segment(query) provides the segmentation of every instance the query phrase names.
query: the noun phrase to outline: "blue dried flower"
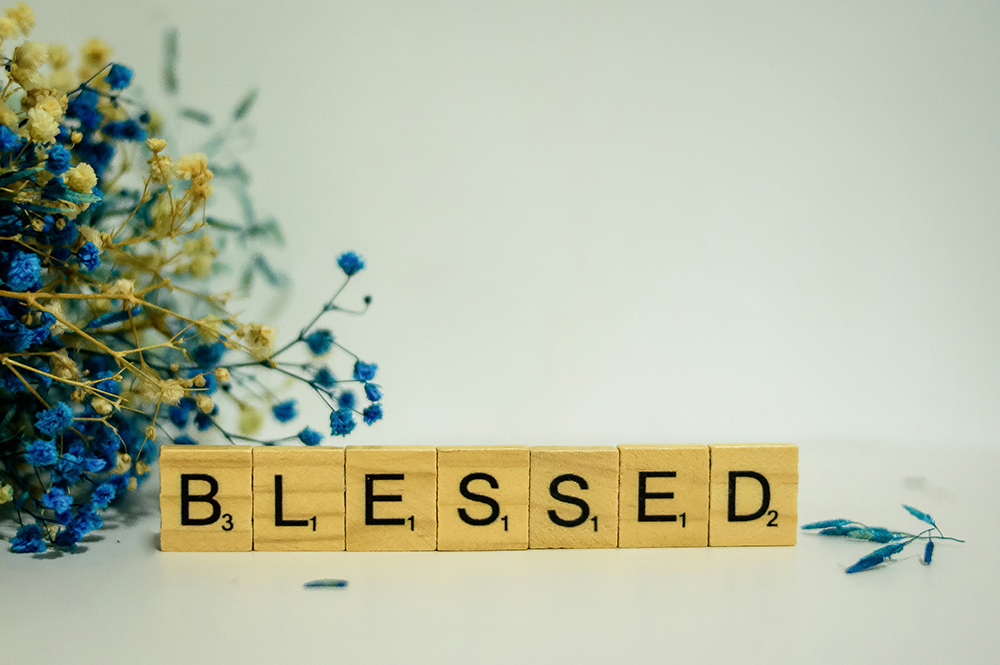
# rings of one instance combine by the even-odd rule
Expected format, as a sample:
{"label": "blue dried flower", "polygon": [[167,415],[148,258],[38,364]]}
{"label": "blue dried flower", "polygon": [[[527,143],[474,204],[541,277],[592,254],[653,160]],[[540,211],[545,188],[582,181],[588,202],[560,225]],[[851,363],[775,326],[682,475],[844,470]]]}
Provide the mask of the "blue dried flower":
{"label": "blue dried flower", "polygon": [[5,126],[0,126],[0,153],[10,153],[20,146],[20,137],[10,129]]}
{"label": "blue dried flower", "polygon": [[325,329],[321,329],[313,332],[306,337],[305,341],[311,352],[316,355],[323,355],[329,351],[334,341],[334,337],[331,331]]}
{"label": "blue dried flower", "polygon": [[925,546],[923,560],[924,564],[929,565],[932,560],[934,548],[934,541],[929,538]]}
{"label": "blue dried flower", "polygon": [[903,549],[907,543],[894,543],[880,548],[863,557],[850,567],[846,569],[846,573],[854,573],[873,568]]}
{"label": "blue dried flower", "polygon": [[77,253],[77,258],[82,266],[89,271],[94,270],[100,263],[100,252],[96,246],[91,242],[85,242]]}
{"label": "blue dried flower", "polygon": [[338,407],[344,409],[353,409],[356,402],[355,394],[351,391],[345,390],[338,396]]}
{"label": "blue dried flower", "polygon": [[124,120],[122,121],[110,122],[106,124],[101,128],[101,132],[106,136],[110,138],[134,141],[144,141],[146,138],[146,132],[135,120]]}
{"label": "blue dried flower", "polygon": [[47,150],[46,169],[54,175],[60,175],[69,169],[71,162],[71,157],[70,152],[60,145],[56,144]]}
{"label": "blue dried flower", "polygon": [[63,513],[67,512],[71,509],[74,498],[63,489],[58,487],[51,487],[46,494],[41,497],[41,504],[47,508],[51,509],[57,513]]}
{"label": "blue dried flower", "polygon": [[348,277],[353,275],[365,268],[365,260],[353,251],[349,251],[340,255],[337,260],[338,265]]}
{"label": "blue dried flower", "polygon": [[11,540],[11,551],[15,553],[36,553],[45,552],[47,547],[38,524],[27,524],[21,526],[18,530],[16,534]]}
{"label": "blue dried flower", "polygon": [[349,409],[340,409],[331,413],[330,419],[332,436],[345,436],[355,429],[356,423],[353,416],[353,412]]}
{"label": "blue dried flower", "polygon": [[376,363],[365,363],[359,360],[354,363],[353,375],[356,380],[363,381],[369,381],[373,380],[376,374],[378,367]]}
{"label": "blue dried flower", "polygon": [[190,437],[185,435],[182,435],[174,438],[173,443],[177,445],[195,445],[198,443]]}
{"label": "blue dried flower", "polygon": [[383,411],[381,403],[373,403],[363,411],[364,422],[369,426],[383,417]]}
{"label": "blue dried flower", "polygon": [[59,402],[52,408],[39,412],[36,417],[35,426],[40,433],[49,437],[54,437],[70,426],[73,420],[73,413],[69,406],[62,402]]}
{"label": "blue dried flower", "polygon": [[311,446],[316,446],[322,441],[323,435],[317,431],[307,427],[298,433],[297,437],[304,445]]}
{"label": "blue dried flower", "polygon": [[112,90],[120,90],[129,86],[133,76],[133,71],[128,67],[117,63],[112,65],[109,72],[105,77],[105,80],[109,85]]}
{"label": "blue dried flower", "polygon": [[40,263],[37,255],[14,250],[10,255],[7,266],[5,281],[12,291],[24,292],[34,287],[40,280]]}
{"label": "blue dried flower", "polygon": [[54,441],[41,440],[37,440],[25,447],[24,460],[29,464],[36,467],[54,465],[58,460],[58,453]]}
{"label": "blue dried flower", "polygon": [[287,422],[295,418],[298,414],[295,400],[291,399],[280,403],[273,406],[272,411],[275,418],[282,423]]}
{"label": "blue dried flower", "polygon": [[824,520],[803,525],[801,529],[805,530],[814,529],[823,529],[849,525],[853,523],[851,520],[841,519],[832,519],[830,520]]}
{"label": "blue dried flower", "polygon": [[369,401],[376,402],[381,401],[383,394],[380,388],[377,384],[367,383],[364,385],[366,397]]}
{"label": "blue dried flower", "polygon": [[226,350],[224,343],[220,341],[207,345],[202,345],[194,348],[191,355],[200,368],[210,368],[216,366],[221,360]]}
{"label": "blue dried flower", "polygon": [[314,383],[320,387],[330,389],[336,385],[337,381],[330,371],[326,367],[318,369],[314,377]]}
{"label": "blue dried flower", "polygon": [[189,397],[183,397],[177,405],[168,407],[168,417],[177,429],[184,429],[188,424],[189,417],[191,412],[196,409],[196,404],[195,400]]}
{"label": "blue dried flower", "polygon": [[112,484],[106,482],[96,487],[92,493],[91,500],[97,508],[106,508],[116,495],[116,490]]}
{"label": "blue dried flower", "polygon": [[902,507],[915,517],[920,520],[932,526],[937,527],[933,519],[930,515],[910,506],[903,504]]}

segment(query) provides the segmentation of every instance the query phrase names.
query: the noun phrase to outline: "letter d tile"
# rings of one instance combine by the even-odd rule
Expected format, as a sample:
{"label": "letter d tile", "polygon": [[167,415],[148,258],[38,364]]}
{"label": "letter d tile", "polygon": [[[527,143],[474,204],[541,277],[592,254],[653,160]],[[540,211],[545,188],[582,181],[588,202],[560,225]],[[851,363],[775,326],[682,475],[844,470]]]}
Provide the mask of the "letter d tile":
{"label": "letter d tile", "polygon": [[790,546],[796,543],[797,517],[798,447],[791,444],[759,444],[755,445],[710,445],[710,499],[709,546]]}
{"label": "letter d tile", "polygon": [[203,446],[165,445],[160,450],[160,498],[161,516],[160,547],[161,551],[251,551],[253,537],[252,514],[252,448],[248,446]]}

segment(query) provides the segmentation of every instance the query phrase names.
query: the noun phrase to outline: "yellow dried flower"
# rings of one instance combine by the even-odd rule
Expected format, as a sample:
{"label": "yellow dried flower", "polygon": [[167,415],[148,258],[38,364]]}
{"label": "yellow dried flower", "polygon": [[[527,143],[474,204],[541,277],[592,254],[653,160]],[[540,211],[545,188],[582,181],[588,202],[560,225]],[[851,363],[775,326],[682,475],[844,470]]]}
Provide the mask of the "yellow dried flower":
{"label": "yellow dried flower", "polygon": [[195,397],[196,404],[201,413],[208,414],[213,410],[214,406],[213,400],[207,394],[200,394]]}
{"label": "yellow dried flower", "polygon": [[66,93],[77,87],[77,80],[72,73],[67,69],[58,69],[50,73],[48,83],[51,88],[63,93]]}
{"label": "yellow dried flower", "polygon": [[101,396],[96,396],[91,402],[92,408],[99,414],[105,416],[110,415],[113,411],[113,403]]}
{"label": "yellow dried flower", "polygon": [[203,175],[208,170],[207,165],[207,156],[203,153],[194,153],[183,156],[177,160],[176,169],[180,176],[186,180],[191,180]]}
{"label": "yellow dried flower", "polygon": [[23,2],[19,2],[13,7],[5,10],[5,17],[13,21],[16,25],[20,33],[27,37],[30,35],[36,24],[34,15],[32,10],[28,5]]}
{"label": "yellow dried flower", "polygon": [[277,337],[277,330],[273,327],[269,325],[252,323],[250,324],[242,324],[237,329],[236,334],[250,350],[261,355],[267,355],[272,349]]}
{"label": "yellow dried flower", "polygon": [[99,68],[103,66],[111,59],[112,53],[111,47],[105,42],[98,38],[89,38],[83,45],[81,49],[81,56],[84,62],[94,68]]}
{"label": "yellow dried flower", "polygon": [[129,454],[124,452],[118,452],[116,461],[117,463],[114,472],[117,476],[128,472],[131,467],[131,458]]}
{"label": "yellow dried flower", "polygon": [[5,40],[17,36],[20,31],[18,25],[11,18],[4,16],[6,17],[0,18],[0,40]]}
{"label": "yellow dried flower", "polygon": [[[28,111],[28,120],[27,127],[30,138],[34,141],[44,143],[53,142],[59,131],[59,125],[57,119],[45,110],[36,106]],[[93,184],[91,188],[96,184],[96,176],[95,174]]]}
{"label": "yellow dried flower", "polygon": [[48,44],[48,58],[51,65],[56,69],[60,69],[69,65],[71,60],[71,56],[69,51],[65,45],[56,43]]}
{"label": "yellow dried flower", "polygon": [[1,124],[15,131],[18,129],[19,120],[16,113],[4,102],[0,102],[0,124]]}
{"label": "yellow dried flower", "polygon": [[81,377],[78,366],[74,360],[70,359],[65,350],[61,349],[50,356],[50,373],[61,379],[79,381]]}
{"label": "yellow dried flower", "polygon": [[257,433],[263,427],[264,419],[260,411],[251,406],[244,405],[240,407],[240,413],[237,424],[239,432],[245,436],[251,436]]}
{"label": "yellow dried flower", "polygon": [[0,483],[0,505],[10,502],[13,498],[13,486]]}
{"label": "yellow dried flower", "polygon": [[202,254],[195,257],[190,263],[188,268],[191,275],[197,278],[204,278],[211,275],[213,260],[212,255]]}
{"label": "yellow dried flower", "polygon": [[160,399],[165,403],[172,405],[177,405],[184,396],[186,392],[181,382],[176,379],[168,379],[161,382],[160,387]]}
{"label": "yellow dried flower", "polygon": [[26,70],[36,70],[44,64],[48,58],[48,50],[45,44],[38,42],[25,42],[14,49],[13,62],[16,66]]}
{"label": "yellow dried flower", "polygon": [[203,374],[199,374],[194,377],[194,387],[202,388],[206,385],[206,381]]}
{"label": "yellow dried flower", "polygon": [[230,379],[230,375],[228,369],[223,367],[220,367],[215,369],[215,376],[218,382],[223,383],[227,383]]}
{"label": "yellow dried flower", "polygon": [[82,161],[80,164],[68,170],[65,177],[67,186],[71,189],[77,192],[90,193],[97,183],[97,178],[92,166]]}
{"label": "yellow dried flower", "polygon": [[86,397],[85,391],[81,388],[76,388],[71,394],[70,398],[73,402],[78,403],[82,403]]}
{"label": "yellow dried flower", "polygon": [[150,423],[145,430],[145,438],[151,441],[155,441],[157,435],[155,425]]}
{"label": "yellow dried flower", "polygon": [[159,138],[150,138],[145,141],[147,146],[154,154],[162,152],[167,146],[167,142],[163,139]]}
{"label": "yellow dried flower", "polygon": [[147,474],[150,470],[150,466],[145,462],[141,460],[138,460],[135,465],[135,469],[138,474],[143,475]]}

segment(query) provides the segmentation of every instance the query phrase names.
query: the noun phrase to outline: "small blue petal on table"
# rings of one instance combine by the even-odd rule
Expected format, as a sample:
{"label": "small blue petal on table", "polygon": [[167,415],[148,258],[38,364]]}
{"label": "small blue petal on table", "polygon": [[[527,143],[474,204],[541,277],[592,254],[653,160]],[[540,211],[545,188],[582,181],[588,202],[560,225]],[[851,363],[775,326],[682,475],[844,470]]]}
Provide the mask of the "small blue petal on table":
{"label": "small blue petal on table", "polygon": [[342,588],[348,586],[348,581],[341,579],[317,579],[305,583],[304,588],[331,587]]}
{"label": "small blue petal on table", "polygon": [[801,529],[807,530],[812,529],[822,529],[826,528],[844,526],[852,523],[852,520],[840,519],[833,519],[829,520],[824,520],[803,525]]}
{"label": "small blue petal on table", "polygon": [[931,525],[936,527],[936,524],[931,516],[913,507],[903,504],[903,508],[915,517],[920,520]]}

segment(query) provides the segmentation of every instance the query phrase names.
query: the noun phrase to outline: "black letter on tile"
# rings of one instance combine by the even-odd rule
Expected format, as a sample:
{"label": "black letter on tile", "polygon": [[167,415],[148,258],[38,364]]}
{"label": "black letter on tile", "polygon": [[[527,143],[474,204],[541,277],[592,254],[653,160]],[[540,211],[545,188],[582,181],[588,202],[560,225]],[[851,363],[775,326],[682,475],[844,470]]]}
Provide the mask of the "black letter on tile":
{"label": "black letter on tile", "polygon": [[[764,515],[768,509],[770,498],[770,490],[769,483],[765,477],[758,473],[753,471],[729,471],[728,498],[728,521],[735,522],[753,521]],[[762,498],[761,505],[758,510],[750,514],[741,515],[737,515],[736,510],[736,480],[741,477],[748,478],[755,480],[761,485],[762,491]]]}
{"label": "black letter on tile", "polygon": [[285,520],[283,517],[283,479],[282,475],[275,474],[274,478],[275,496],[275,526],[302,527],[309,525],[309,520]]}
{"label": "black letter on tile", "polygon": [[405,525],[407,519],[401,518],[374,518],[374,504],[376,501],[383,502],[402,502],[402,495],[378,495],[374,494],[374,482],[382,480],[405,480],[404,474],[365,474],[366,490],[366,502],[365,525]]}
{"label": "black letter on tile", "polygon": [[458,509],[459,517],[466,523],[475,526],[483,526],[491,524],[496,521],[500,513],[500,506],[496,500],[488,496],[475,493],[469,490],[468,485],[475,480],[484,480],[494,489],[499,489],[498,481],[492,475],[484,473],[472,473],[463,478],[459,487],[461,495],[467,499],[488,505],[492,509],[488,517],[480,519],[471,517],[463,507]]}
{"label": "black letter on tile", "polygon": [[[205,474],[181,474],[180,478],[181,488],[181,524],[185,526],[198,526],[211,524],[217,521],[221,515],[221,506],[214,498],[219,489],[217,480],[212,476]],[[212,505],[212,515],[207,518],[191,518],[189,508],[191,502],[204,502]],[[189,485],[190,481],[200,481],[209,483],[209,490],[206,494],[198,495],[191,495]]]}
{"label": "black letter on tile", "polygon": [[676,477],[676,472],[670,471],[661,471],[657,472],[649,471],[640,471],[638,475],[638,522],[674,522],[678,520],[676,514],[655,515],[650,515],[646,513],[646,499],[674,499],[674,492],[646,492],[646,485],[647,478],[672,478]]}
{"label": "black letter on tile", "polygon": [[590,513],[588,504],[584,499],[563,494],[559,490],[559,485],[565,481],[572,481],[578,484],[581,489],[585,490],[589,489],[588,485],[585,479],[574,474],[564,474],[554,478],[550,484],[550,495],[554,498],[560,501],[578,506],[581,511],[580,517],[570,520],[562,519],[557,514],[555,510],[549,510],[548,515],[551,521],[558,525],[566,527],[575,527],[584,523],[588,518]]}

